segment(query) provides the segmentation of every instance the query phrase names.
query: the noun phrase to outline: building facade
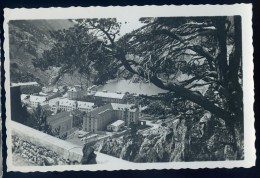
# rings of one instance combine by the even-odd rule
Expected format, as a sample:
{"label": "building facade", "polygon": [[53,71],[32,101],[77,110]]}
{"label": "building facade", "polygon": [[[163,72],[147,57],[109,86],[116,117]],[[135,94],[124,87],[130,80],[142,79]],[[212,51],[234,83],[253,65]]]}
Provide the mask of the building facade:
{"label": "building facade", "polygon": [[56,110],[65,111],[72,111],[76,109],[80,110],[81,111],[88,112],[92,110],[93,110],[94,104],[95,103],[89,102],[85,102],[81,101],[71,100],[67,98],[62,98],[58,97],[60,98],[55,98],[48,101],[49,106],[50,104],[51,110],[51,111],[55,112]]}
{"label": "building facade", "polygon": [[48,102],[49,107],[50,106],[52,112],[57,113],[57,112],[59,108],[59,104],[60,98],[52,98],[54,99],[50,99]]}
{"label": "building facade", "polygon": [[71,111],[75,109],[77,109],[77,101],[68,99],[67,98],[63,98],[59,100],[59,110],[64,111]]}
{"label": "building facade", "polygon": [[120,120],[124,121],[124,125],[128,126],[132,123],[136,123],[137,124],[139,120],[139,109],[137,108],[132,108],[132,105],[114,103],[110,103],[108,104],[95,109],[94,110],[87,113],[83,118],[83,130],[90,132],[101,131],[102,131],[106,130],[108,125],[115,121]]}
{"label": "building facade", "polygon": [[121,120],[118,120],[108,125],[107,128],[108,131],[112,131],[116,132],[120,131],[121,128],[122,130],[123,126],[124,128],[125,122]]}
{"label": "building facade", "polygon": [[39,105],[41,105],[42,106],[47,104],[47,98],[48,97],[44,96],[30,95],[30,100],[29,98],[30,104],[30,106],[34,108],[35,108]]}
{"label": "building facade", "polygon": [[104,105],[104,106],[94,109],[94,110],[87,113],[86,114],[83,118],[83,130],[88,132],[92,132],[106,130],[107,125],[112,122],[114,121],[114,114],[113,109],[111,105]]}
{"label": "building facade", "polygon": [[81,99],[83,96],[83,91],[81,87],[82,86],[77,85],[73,85],[75,86],[67,91],[68,95],[68,99],[74,100]]}
{"label": "building facade", "polygon": [[133,105],[126,104],[112,103],[111,104],[114,111],[115,117],[116,118],[125,121],[125,123],[128,127],[130,124],[131,123],[138,123],[139,119],[139,108],[133,108]]}

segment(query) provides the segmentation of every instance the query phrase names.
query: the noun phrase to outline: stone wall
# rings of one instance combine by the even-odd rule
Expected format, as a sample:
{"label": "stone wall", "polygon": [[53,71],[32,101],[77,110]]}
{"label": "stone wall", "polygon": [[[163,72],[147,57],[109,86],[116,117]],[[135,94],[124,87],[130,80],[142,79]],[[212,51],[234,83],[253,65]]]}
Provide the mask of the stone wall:
{"label": "stone wall", "polygon": [[[40,165],[62,165],[77,164],[81,163],[82,155],[83,157],[82,147],[65,141],[49,135],[34,129],[18,123],[13,121],[12,120],[10,124],[12,131],[12,152],[29,161],[35,164]],[[95,151],[96,156],[96,160],[97,164],[104,164],[117,163],[119,164],[127,161],[104,154]]]}
{"label": "stone wall", "polygon": [[39,165],[54,165],[73,164],[81,162],[82,155],[82,147],[72,144],[57,138],[41,132],[37,130],[31,128],[15,122],[12,122],[12,151],[18,154],[22,157]]}

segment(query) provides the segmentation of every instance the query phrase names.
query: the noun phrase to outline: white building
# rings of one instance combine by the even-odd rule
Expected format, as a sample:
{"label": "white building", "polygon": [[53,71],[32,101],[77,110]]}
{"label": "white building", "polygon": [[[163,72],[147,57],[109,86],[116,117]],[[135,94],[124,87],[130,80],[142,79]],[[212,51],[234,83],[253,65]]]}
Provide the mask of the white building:
{"label": "white building", "polygon": [[112,123],[107,126],[107,130],[117,132],[122,128],[124,127],[125,123],[123,120],[118,120]]}
{"label": "white building", "polygon": [[113,110],[114,110],[114,114],[115,118],[117,118],[121,120],[124,120],[126,125],[130,125],[130,123],[138,123],[139,119],[139,108],[134,107],[134,105],[125,104],[115,103],[111,103]]}
{"label": "white building", "polygon": [[75,86],[71,88],[67,91],[68,95],[69,100],[70,99],[75,99],[73,100],[79,99],[83,97],[83,91],[81,87],[82,86],[77,85],[73,85]]}
{"label": "white building", "polygon": [[92,110],[93,110],[94,105],[95,104],[91,102],[87,102],[77,101],[77,105],[78,103],[77,108],[78,110],[88,112]]}
{"label": "white building", "polygon": [[48,103],[50,107],[52,112],[56,113],[59,108],[59,104],[60,98],[52,98],[54,99],[50,99],[48,102]]}
{"label": "white building", "polygon": [[121,103],[123,102],[123,98],[125,95],[124,93],[118,92],[114,93],[108,92],[105,90],[101,92],[96,92],[94,96],[98,99],[99,97],[102,101],[106,102],[113,103]]}
{"label": "white building", "polygon": [[66,98],[63,98],[59,100],[59,109],[63,111],[71,111],[77,108],[77,101],[73,100],[70,100]]}
{"label": "white building", "polygon": [[37,107],[39,105],[44,106],[42,105],[46,105],[47,101],[47,97],[43,96],[40,96],[30,95],[30,99],[29,99],[31,107]]}
{"label": "white building", "polygon": [[87,87],[87,91],[88,95],[95,95],[97,91],[97,85],[94,85],[92,86],[88,88]]}

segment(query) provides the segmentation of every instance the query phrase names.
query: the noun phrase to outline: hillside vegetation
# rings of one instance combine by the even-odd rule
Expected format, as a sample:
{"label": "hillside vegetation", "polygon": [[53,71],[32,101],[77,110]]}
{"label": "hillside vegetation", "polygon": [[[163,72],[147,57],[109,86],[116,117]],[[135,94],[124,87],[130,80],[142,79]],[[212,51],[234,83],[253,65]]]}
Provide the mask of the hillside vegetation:
{"label": "hillside vegetation", "polygon": [[[17,82],[36,81],[43,85],[49,83],[50,77],[56,73],[56,69],[51,69],[46,71],[42,71],[35,68],[32,62],[36,58],[42,55],[43,51],[51,49],[54,41],[49,34],[54,31],[67,29],[74,26],[73,22],[66,20],[18,20],[9,22],[10,46],[11,78],[11,82]],[[69,76],[62,79],[68,83],[72,81],[70,76]],[[76,82],[79,80],[75,80]]]}

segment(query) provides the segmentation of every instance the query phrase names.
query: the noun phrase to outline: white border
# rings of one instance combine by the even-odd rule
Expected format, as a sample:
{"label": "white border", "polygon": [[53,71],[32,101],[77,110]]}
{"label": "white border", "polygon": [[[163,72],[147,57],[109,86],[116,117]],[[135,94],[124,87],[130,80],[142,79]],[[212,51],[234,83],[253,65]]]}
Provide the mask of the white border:
{"label": "white border", "polygon": [[[82,170],[94,171],[101,170],[130,170],[165,169],[173,169],[190,168],[194,169],[201,168],[225,168],[244,167],[248,168],[254,166],[256,158],[255,143],[254,114],[253,108],[254,96],[253,67],[253,53],[252,38],[253,34],[252,29],[252,4],[237,4],[233,5],[208,5],[160,6],[131,6],[121,7],[117,6],[103,7],[89,7],[85,8],[81,7],[59,8],[50,8],[28,9],[23,8],[19,9],[4,9],[4,15],[5,19],[4,24],[4,35],[5,39],[4,43],[6,79],[5,85],[6,91],[6,112],[7,118],[6,122],[7,130],[7,139],[8,151],[7,163],[8,171],[32,172],[37,171],[43,172],[50,171],[56,171],[73,170],[77,171]],[[131,17],[151,17],[184,16],[222,16],[242,15],[242,38],[243,60],[243,80],[244,102],[244,130],[245,160],[239,161],[223,161],[191,162],[148,163],[130,163],[117,165],[116,163],[107,165],[106,164],[94,165],[60,166],[24,166],[24,167],[12,165],[11,149],[10,110],[10,87],[9,44],[8,20],[29,19],[65,19],[88,18]]]}

